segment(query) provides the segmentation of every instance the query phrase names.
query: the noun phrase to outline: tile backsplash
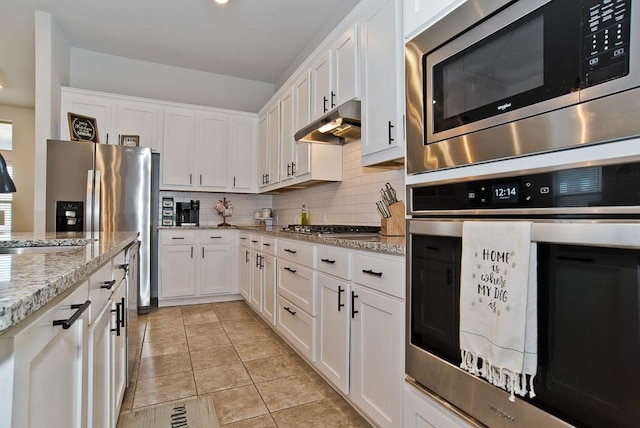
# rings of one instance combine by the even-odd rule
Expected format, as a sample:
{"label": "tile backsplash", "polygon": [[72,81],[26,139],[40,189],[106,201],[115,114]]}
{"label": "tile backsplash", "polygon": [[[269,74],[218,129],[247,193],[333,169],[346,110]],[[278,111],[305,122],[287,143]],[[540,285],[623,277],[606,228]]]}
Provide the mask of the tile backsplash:
{"label": "tile backsplash", "polygon": [[299,224],[302,204],[304,201],[311,224],[350,224],[380,226],[380,216],[374,204],[381,198],[380,191],[388,181],[396,190],[398,199],[404,201],[404,169],[388,170],[361,166],[361,145],[359,141],[343,145],[343,180],[339,182],[323,184],[304,189],[288,191],[275,195],[262,195],[161,191],[160,197],[173,197],[175,202],[187,202],[191,200],[200,200],[200,226],[211,226],[222,223],[223,219],[215,210],[215,205],[225,197],[231,201],[234,209],[232,217],[227,218],[227,222],[233,225],[257,225],[257,221],[253,219],[253,212],[262,208],[273,208],[274,226],[282,227],[291,224]]}

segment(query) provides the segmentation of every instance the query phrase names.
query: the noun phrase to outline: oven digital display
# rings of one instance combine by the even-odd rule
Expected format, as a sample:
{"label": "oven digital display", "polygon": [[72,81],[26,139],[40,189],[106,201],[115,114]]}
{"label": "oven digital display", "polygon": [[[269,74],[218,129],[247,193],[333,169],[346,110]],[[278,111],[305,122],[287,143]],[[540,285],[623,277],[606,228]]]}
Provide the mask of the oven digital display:
{"label": "oven digital display", "polygon": [[517,203],[519,198],[518,197],[518,187],[517,183],[505,183],[501,184],[496,184],[492,185],[492,203]]}

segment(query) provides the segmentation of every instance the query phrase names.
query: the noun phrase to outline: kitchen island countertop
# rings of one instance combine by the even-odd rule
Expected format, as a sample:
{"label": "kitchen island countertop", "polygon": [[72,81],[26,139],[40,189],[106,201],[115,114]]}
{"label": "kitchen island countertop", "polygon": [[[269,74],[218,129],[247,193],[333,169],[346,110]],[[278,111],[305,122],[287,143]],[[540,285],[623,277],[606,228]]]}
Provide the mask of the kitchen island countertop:
{"label": "kitchen island countertop", "polygon": [[86,278],[99,267],[114,257],[137,238],[137,232],[117,232],[113,233],[100,233],[95,240],[82,233],[48,233],[37,235],[30,233],[11,233],[0,237],[0,247],[32,247],[78,245],[81,247],[69,251],[27,254],[0,254],[0,337],[8,329],[16,325]]}

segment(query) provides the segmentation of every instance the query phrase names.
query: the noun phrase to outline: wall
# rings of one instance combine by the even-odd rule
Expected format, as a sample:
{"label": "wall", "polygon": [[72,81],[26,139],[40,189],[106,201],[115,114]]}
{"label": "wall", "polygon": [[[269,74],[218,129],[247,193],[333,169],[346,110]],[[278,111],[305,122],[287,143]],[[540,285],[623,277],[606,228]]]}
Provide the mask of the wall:
{"label": "wall", "polygon": [[278,226],[285,226],[289,224],[299,224],[300,220],[301,203],[305,201],[311,224],[347,224],[380,226],[381,217],[378,213],[375,202],[381,199],[380,189],[388,182],[396,189],[398,200],[404,200],[404,170],[386,170],[361,166],[361,145],[359,141],[343,145],[343,182],[325,184],[309,188],[284,193],[274,196],[273,207]]}
{"label": "wall", "polygon": [[253,212],[262,208],[272,208],[272,203],[273,197],[268,195],[233,194],[188,192],[178,192],[162,191],[160,194],[160,203],[163,197],[174,197],[174,202],[188,202],[191,200],[200,200],[200,226],[213,226],[222,223],[223,219],[214,209],[216,204],[225,197],[230,201],[233,207],[233,215],[226,219],[227,223],[234,225],[254,226],[259,223],[253,219]]}
{"label": "wall", "polygon": [[95,90],[104,92],[199,105],[251,112],[257,112],[274,93],[274,85],[267,83],[182,68],[120,57],[76,48],[71,48],[71,72],[70,87]]}
{"label": "wall", "polygon": [[69,85],[69,69],[70,47],[52,15],[45,12],[35,11],[35,55],[36,59],[35,82],[35,133],[34,156],[34,174],[33,231],[38,232],[44,232],[45,228],[46,202],[46,140],[59,134],[60,100],[60,87]]}
{"label": "wall", "polygon": [[7,162],[11,162],[13,166],[13,178],[17,191],[13,196],[12,211],[12,231],[25,232],[33,230],[34,210],[34,154],[35,132],[35,110],[23,108],[0,106],[0,119],[10,121],[13,125],[13,150],[1,152]]}

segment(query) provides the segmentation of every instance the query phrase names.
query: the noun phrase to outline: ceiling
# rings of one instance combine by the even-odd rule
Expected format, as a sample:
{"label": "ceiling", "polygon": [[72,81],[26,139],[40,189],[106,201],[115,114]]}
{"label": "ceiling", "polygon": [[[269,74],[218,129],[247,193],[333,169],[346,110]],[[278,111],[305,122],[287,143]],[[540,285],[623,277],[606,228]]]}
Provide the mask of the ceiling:
{"label": "ceiling", "polygon": [[232,0],[225,6],[213,5],[210,0],[2,0],[2,11],[0,15],[0,82],[6,86],[0,90],[0,105],[32,108],[35,104],[35,63],[34,10],[40,10],[50,13],[72,47],[135,59],[275,84],[287,73],[289,66],[309,54],[360,0]]}

